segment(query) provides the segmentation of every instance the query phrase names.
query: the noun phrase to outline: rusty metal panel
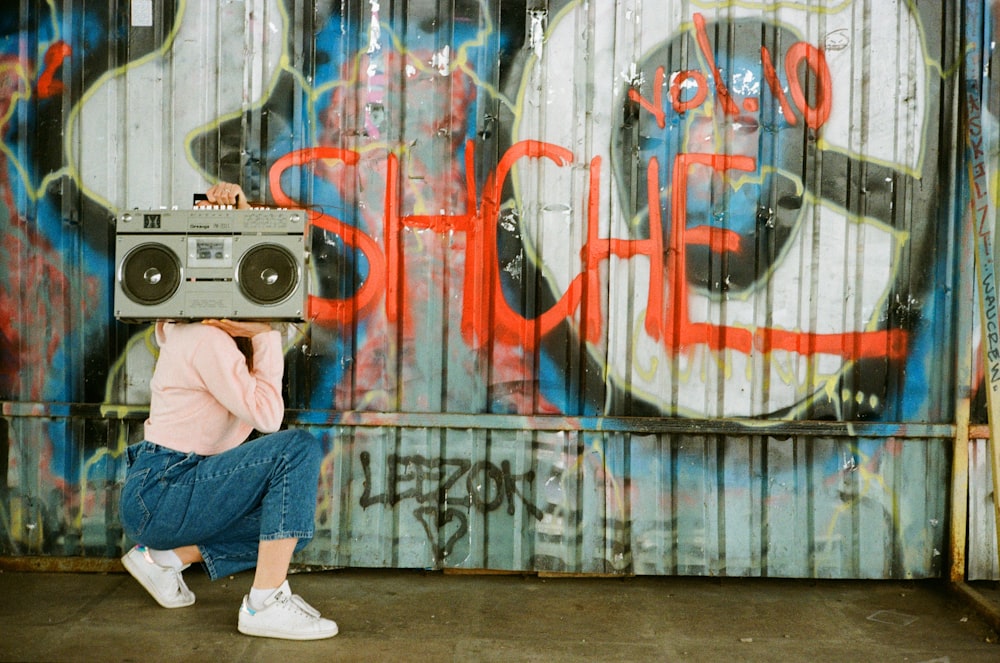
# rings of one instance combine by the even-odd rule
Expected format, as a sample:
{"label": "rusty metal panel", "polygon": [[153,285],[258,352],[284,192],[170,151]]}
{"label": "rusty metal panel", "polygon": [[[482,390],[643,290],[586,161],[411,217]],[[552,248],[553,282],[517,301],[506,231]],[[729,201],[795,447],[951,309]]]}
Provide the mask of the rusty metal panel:
{"label": "rusty metal panel", "polygon": [[942,568],[955,399],[972,387],[959,357],[973,330],[962,315],[970,255],[957,241],[963,219],[953,180],[963,150],[956,116],[961,15],[947,3],[832,0],[814,3],[460,0],[451,3],[275,0],[200,3],[145,0],[57,4],[38,0],[0,10],[0,184],[3,188],[2,378],[4,479],[0,496],[0,554],[116,556],[125,544],[115,518],[122,452],[139,438],[156,348],[148,328],[113,321],[113,214],[130,207],[183,205],[217,179],[238,181],[256,201],[311,210],[309,320],[286,334],[288,424],[312,430],[326,445],[315,539],[297,560],[315,566],[474,568],[562,572],[866,578],[937,576]]}

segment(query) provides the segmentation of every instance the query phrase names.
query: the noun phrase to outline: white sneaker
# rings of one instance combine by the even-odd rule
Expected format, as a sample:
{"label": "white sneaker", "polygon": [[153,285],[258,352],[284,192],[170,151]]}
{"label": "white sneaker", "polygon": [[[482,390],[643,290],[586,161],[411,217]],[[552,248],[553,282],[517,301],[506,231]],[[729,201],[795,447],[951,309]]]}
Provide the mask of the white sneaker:
{"label": "white sneaker", "polygon": [[192,605],[195,601],[195,596],[184,583],[181,572],[189,566],[186,565],[179,570],[169,567],[161,566],[155,563],[145,546],[137,545],[130,550],[121,560],[126,569],[149,593],[160,605],[166,608],[176,608]]}
{"label": "white sneaker", "polygon": [[260,609],[253,609],[250,604],[248,595],[244,597],[239,611],[238,630],[247,635],[295,640],[311,640],[327,638],[337,635],[338,629],[336,622],[321,617],[320,613],[299,596],[291,593],[287,579],[264,603]]}

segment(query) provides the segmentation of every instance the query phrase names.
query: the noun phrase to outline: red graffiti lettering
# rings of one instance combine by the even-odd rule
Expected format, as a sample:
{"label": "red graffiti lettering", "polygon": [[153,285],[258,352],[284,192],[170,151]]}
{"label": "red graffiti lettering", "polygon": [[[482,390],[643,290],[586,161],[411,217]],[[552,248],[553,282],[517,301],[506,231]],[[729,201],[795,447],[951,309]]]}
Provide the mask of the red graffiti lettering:
{"label": "red graffiti lettering", "polygon": [[[527,320],[508,305],[502,291],[496,252],[496,230],[501,190],[511,168],[519,158],[546,158],[563,167],[573,161],[573,153],[565,148],[538,141],[523,141],[512,146],[501,158],[492,177],[488,178],[483,194],[483,210],[482,223],[475,224],[476,228],[484,228],[485,232],[474,233],[466,263],[466,284],[472,279],[473,291],[466,289],[462,325],[462,331],[467,343],[476,348],[492,336],[496,340],[533,349],[537,342],[561,322],[571,316],[579,304],[583,277],[575,277],[563,297],[550,309],[532,320]],[[493,313],[492,325],[486,316],[486,312]]]}
{"label": "red graffiti lettering", "polygon": [[[653,101],[651,102],[641,96],[635,88],[630,88],[628,92],[630,99],[640,104],[640,106],[653,114],[657,124],[661,129],[665,127],[665,114],[662,107],[662,88],[664,77],[664,70],[662,66],[657,68],[654,76],[653,93]],[[674,107],[678,106],[675,100]]]}
{"label": "red graffiti lettering", "polygon": [[[692,108],[698,107],[707,98],[708,90],[707,80],[703,74],[695,70],[686,70],[678,73],[671,82],[670,87],[672,105],[676,113],[682,113]],[[680,97],[681,93],[681,86],[687,79],[693,79],[696,84],[696,92],[694,96],[687,101],[682,101]],[[664,125],[660,124],[661,129]]]}
{"label": "red graffiti lettering", "polygon": [[[376,242],[368,235],[357,228],[327,215],[313,211],[308,211],[310,224],[338,235],[349,248],[359,250],[368,263],[368,275],[355,295],[347,299],[320,298],[310,294],[307,307],[309,317],[318,320],[348,324],[353,320],[367,315],[376,303],[376,297],[384,290],[385,260]],[[356,152],[332,147],[315,147],[292,152],[277,160],[269,174],[269,184],[276,203],[280,206],[295,207],[295,202],[284,193],[280,180],[282,173],[289,168],[320,160],[336,160],[348,165],[355,165],[360,157]]]}
{"label": "red graffiti lettering", "polygon": [[694,13],[693,18],[696,30],[696,40],[702,53],[709,65],[716,87],[716,94],[724,110],[727,115],[735,115],[739,112],[729,93],[728,88],[722,79],[721,72],[715,61],[713,52],[709,43],[704,16],[699,13]]}
{"label": "red graffiti lettering", "polygon": [[[830,74],[823,52],[810,44],[803,42],[798,42],[791,47],[787,53],[785,66],[793,101],[805,117],[807,126],[816,130],[825,123],[830,114],[832,106],[832,98]],[[807,99],[799,75],[799,65],[804,62],[815,77],[815,105],[811,105]]]}
{"label": "red graffiti lettering", "polygon": [[48,48],[44,57],[44,65],[37,83],[37,93],[39,98],[48,98],[62,93],[64,89],[63,82],[55,79],[56,72],[61,68],[64,61],[72,55],[72,48],[63,41],[57,41]]}
{"label": "red graffiti lettering", "polygon": [[[752,348],[748,330],[732,328],[728,329],[702,323],[692,323],[688,311],[688,291],[686,275],[686,240],[687,179],[691,167],[697,165],[706,166],[720,172],[731,170],[752,171],[755,167],[755,159],[746,156],[696,153],[676,155],[672,174],[670,259],[667,264],[667,288],[671,298],[670,307],[664,305],[662,294],[664,290],[662,258],[662,249],[653,256],[646,326],[646,330],[653,338],[662,339],[668,349],[675,351],[689,345],[706,343],[714,349],[727,347],[747,352]],[[650,234],[655,243],[663,247],[659,203],[657,199],[659,168],[658,159],[650,159],[648,172],[649,186]],[[735,233],[717,228],[709,230],[703,228],[698,235],[715,233],[724,238]],[[719,243],[723,249],[728,245],[738,246],[738,235],[733,239],[724,239]]]}
{"label": "red graffiti lettering", "polygon": [[[573,154],[568,149],[539,141],[516,142],[501,158],[496,171],[487,178],[478,212],[473,178],[474,142],[466,142],[466,213],[459,215],[401,215],[398,206],[398,162],[395,155],[387,155],[384,249],[364,231],[319,212],[309,212],[310,224],[338,235],[349,248],[359,251],[368,263],[368,274],[358,291],[346,300],[309,295],[309,318],[324,323],[348,324],[371,313],[379,295],[384,296],[386,318],[409,329],[408,307],[413,305],[401,292],[406,280],[400,237],[404,228],[426,228],[438,233],[465,232],[466,236],[461,333],[468,346],[479,349],[494,341],[533,350],[557,325],[580,314],[580,334],[591,343],[601,339],[601,264],[613,256],[627,260],[644,255],[649,261],[650,271],[645,330],[673,353],[699,345],[742,352],[783,350],[803,354],[836,354],[850,360],[866,357],[900,358],[906,354],[907,334],[902,330],[820,334],[769,328],[734,327],[690,320],[686,247],[701,244],[719,253],[740,251],[740,235],[724,229],[704,226],[688,228],[686,222],[688,176],[692,168],[709,168],[721,174],[731,171],[753,172],[757,161],[750,156],[695,153],[678,154],[673,165],[669,246],[665,253],[658,196],[659,162],[651,158],[648,169],[649,237],[645,239],[598,238],[600,158],[590,162],[586,222],[586,240],[580,251],[580,268],[556,304],[531,320],[510,306],[503,295],[497,246],[500,193],[513,166],[520,159],[547,159],[562,168],[573,164]],[[276,202],[283,206],[296,206],[282,190],[281,175],[287,169],[329,159],[349,168],[359,163],[359,153],[327,146],[292,152],[276,162],[270,173],[270,185]]]}
{"label": "red graffiti lettering", "polygon": [[780,109],[789,125],[794,126],[797,124],[797,119],[791,108],[776,72],[769,50],[763,45],[761,51],[764,77],[770,88],[772,93],[778,100]]}
{"label": "red graffiti lettering", "polygon": [[[761,59],[764,78],[786,121],[794,126],[797,122],[792,105],[802,113],[809,128],[818,129],[829,119],[832,107],[832,80],[823,50],[804,42],[797,42],[790,47],[784,59],[791,99],[791,104],[779,78],[770,52],[765,46],[761,46]],[[671,106],[676,113],[682,113],[700,106],[708,96],[707,76],[696,70],[682,70],[673,75],[669,85]],[[716,96],[725,115],[736,116],[741,112],[723,79],[709,41],[706,23],[703,15],[696,12],[693,16],[696,41],[708,66],[715,85]],[[655,70],[652,99],[645,98],[634,88],[628,90],[629,98],[651,114],[661,129],[666,126],[665,108],[662,101],[662,89],[666,73],[661,65]],[[760,103],[758,98],[748,97],[742,100],[742,110],[749,112],[758,112]],[[694,95],[688,100],[682,99],[682,86],[688,79],[696,83]],[[806,71],[813,73],[809,88],[812,92],[812,101],[807,97],[803,77]]]}
{"label": "red graffiti lettering", "polygon": [[[695,70],[686,70],[678,72],[672,79],[669,86],[672,109],[678,113],[682,113],[701,105],[707,97],[708,91],[707,80],[703,74]],[[651,113],[654,117],[659,128],[665,128],[665,112],[662,105],[662,88],[665,75],[664,69],[660,65],[654,74],[653,97],[652,101],[646,99],[634,88],[629,89],[629,98]],[[681,99],[683,82],[693,79],[696,84],[695,94],[688,100]]]}

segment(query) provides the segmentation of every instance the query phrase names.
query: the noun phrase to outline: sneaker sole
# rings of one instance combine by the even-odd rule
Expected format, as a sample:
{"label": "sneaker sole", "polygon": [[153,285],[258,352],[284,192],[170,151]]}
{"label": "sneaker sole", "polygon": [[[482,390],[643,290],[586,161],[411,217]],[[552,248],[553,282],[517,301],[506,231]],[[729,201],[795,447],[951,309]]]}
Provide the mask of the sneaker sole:
{"label": "sneaker sole", "polygon": [[339,633],[339,629],[334,629],[332,633],[311,633],[301,634],[289,633],[281,631],[274,631],[267,629],[254,629],[239,622],[238,627],[239,632],[251,636],[293,640],[316,640],[330,638],[335,636]]}
{"label": "sneaker sole", "polygon": [[172,604],[164,603],[159,597],[156,588],[149,583],[144,575],[130,556],[126,555],[121,558],[122,563],[125,568],[135,580],[139,582],[142,586],[158,604],[165,608],[170,609],[191,606],[195,601],[194,597],[188,602],[176,603]]}

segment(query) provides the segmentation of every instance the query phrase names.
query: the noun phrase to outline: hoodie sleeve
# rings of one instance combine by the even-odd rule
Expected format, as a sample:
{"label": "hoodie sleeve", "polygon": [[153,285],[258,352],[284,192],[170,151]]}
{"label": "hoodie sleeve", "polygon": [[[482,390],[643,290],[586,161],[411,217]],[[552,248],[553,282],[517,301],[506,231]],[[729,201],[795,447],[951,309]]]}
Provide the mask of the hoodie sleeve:
{"label": "hoodie sleeve", "polygon": [[279,429],[284,415],[284,404],[281,390],[284,364],[280,333],[274,330],[256,335],[251,339],[254,355],[254,371],[248,369],[245,358],[231,338],[224,331],[209,327],[204,328],[212,332],[203,341],[206,345],[197,354],[199,360],[196,369],[207,390],[228,410],[236,417],[263,433],[275,432]]}

